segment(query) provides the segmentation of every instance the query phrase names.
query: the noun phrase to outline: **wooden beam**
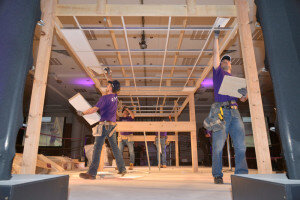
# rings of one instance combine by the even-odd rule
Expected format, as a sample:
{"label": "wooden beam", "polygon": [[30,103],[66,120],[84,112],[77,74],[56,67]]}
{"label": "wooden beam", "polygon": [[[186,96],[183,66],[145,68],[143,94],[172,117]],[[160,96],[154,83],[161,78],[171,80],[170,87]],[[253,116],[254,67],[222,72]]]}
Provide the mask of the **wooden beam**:
{"label": "wooden beam", "polygon": [[[180,30],[179,41],[178,39],[177,49],[179,50],[181,47],[185,31],[183,29],[181,32]],[[174,66],[176,65],[179,53],[180,52],[176,52],[174,58],[173,64]],[[173,77],[174,73],[175,67],[173,67],[171,68],[170,77]],[[183,27],[186,28],[187,24],[187,19],[184,19],[183,23]],[[169,83],[171,86],[171,79],[167,80],[167,84],[169,80],[170,83]]]}
{"label": "wooden beam", "polygon": [[[113,43],[115,49],[119,49],[119,47],[116,39],[115,32],[112,30],[108,31],[110,32]],[[117,56],[117,58],[119,62],[120,65],[123,65],[123,63],[122,59],[121,54],[120,52],[116,52]],[[106,20],[108,27],[113,27],[110,17],[107,17],[107,20]],[[124,67],[121,67],[122,73],[123,76],[126,77],[126,73]],[[127,81],[129,80],[124,80]]]}
{"label": "wooden beam", "polygon": [[172,117],[176,116],[174,114],[164,113],[135,113],[135,117],[163,117],[161,118],[169,117],[171,115]]}
{"label": "wooden beam", "polygon": [[[131,135],[133,136],[129,136],[131,141],[140,142],[144,142],[145,140],[144,135]],[[148,142],[155,142],[155,138],[158,136],[155,135],[147,135],[146,137]],[[176,141],[176,139],[175,135],[168,135],[167,138],[168,141]]]}
{"label": "wooden beam", "polygon": [[189,98],[188,96],[185,100],[176,114],[177,118],[185,108],[186,106],[189,102]]}
{"label": "wooden beam", "polygon": [[[198,172],[198,161],[197,144],[197,134],[196,129],[192,131],[191,132],[191,146],[192,162],[192,166],[193,172]],[[191,94],[189,97],[189,107],[190,119],[190,123],[193,124],[194,127],[196,127],[196,122],[195,109],[194,94]]]}
{"label": "wooden beam", "polygon": [[161,96],[165,96],[163,95],[170,96],[186,96],[193,92],[177,91],[149,91],[145,90],[129,91],[123,91],[121,88],[121,90],[118,94],[118,95],[131,96],[129,95],[135,96],[139,96],[137,95],[144,96],[156,96],[154,95]]}
{"label": "wooden beam", "polygon": [[253,134],[254,139],[258,173],[263,174],[271,174],[272,170],[270,154],[269,150],[267,132],[265,121],[264,113],[262,103],[260,88],[257,70],[257,67],[253,45],[251,30],[249,23],[249,8],[247,0],[235,0],[236,6],[237,6],[238,22],[240,39],[246,80],[247,84],[248,96],[251,118]]}
{"label": "wooden beam", "polygon": [[[179,140],[178,133],[176,130],[175,135],[175,157],[176,167],[179,167]],[[175,106],[178,106],[178,104],[176,100],[174,102],[175,109],[175,113],[177,113],[178,108]],[[175,116],[175,122],[179,121],[178,120],[178,116]]]}
{"label": "wooden beam", "polygon": [[169,17],[170,16],[187,17],[191,16],[208,17],[236,17],[236,12],[235,5],[196,5],[195,10],[197,11],[194,13],[188,13],[188,9],[186,5],[159,5],[133,4],[129,5],[123,4],[106,4],[106,9],[104,14],[99,14],[96,4],[58,4],[56,11],[56,16],[165,16]]}
{"label": "wooden beam", "polygon": [[106,7],[107,0],[97,0],[96,10],[99,14],[100,15],[105,15]]}
{"label": "wooden beam", "polygon": [[195,15],[197,13],[196,0],[186,0],[187,8],[187,14],[190,15]]}
{"label": "wooden beam", "polygon": [[[219,53],[222,54],[222,53],[225,49],[235,37],[237,33],[238,26],[237,24],[237,20],[234,20],[233,25],[232,23],[233,28],[232,30],[226,33],[226,34],[220,43],[220,46]],[[195,85],[194,93],[196,92],[201,85],[202,81],[204,80],[211,70],[213,66],[213,58],[212,56],[208,63],[208,67],[205,68],[200,77],[197,81]]]}
{"label": "wooden beam", "polygon": [[143,131],[152,132],[156,132],[159,130],[162,132],[174,132],[176,131],[181,132],[185,132],[196,131],[196,125],[195,123],[187,122],[156,122],[150,121],[152,122],[117,122],[117,129],[115,129],[119,132],[145,132]]}
{"label": "wooden beam", "polygon": [[42,27],[40,39],[35,72],[32,93],[31,97],[30,108],[28,118],[28,126],[26,130],[26,135],[25,139],[23,157],[21,174],[35,174],[37,160],[37,156],[40,137],[41,123],[42,118],[45,95],[49,65],[52,44],[54,25],[54,10],[56,6],[56,0],[41,0],[42,19],[46,24]]}

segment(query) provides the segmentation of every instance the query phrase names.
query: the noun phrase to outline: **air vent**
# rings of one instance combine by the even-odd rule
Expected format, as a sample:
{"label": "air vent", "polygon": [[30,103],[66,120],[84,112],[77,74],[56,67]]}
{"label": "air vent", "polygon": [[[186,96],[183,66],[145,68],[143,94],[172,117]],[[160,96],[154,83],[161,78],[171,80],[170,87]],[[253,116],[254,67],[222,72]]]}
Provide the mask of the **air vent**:
{"label": "air vent", "polygon": [[208,36],[208,31],[193,31],[193,32],[190,39],[193,40],[206,40]]}
{"label": "air vent", "polygon": [[231,64],[234,65],[243,65],[243,59],[241,58],[232,58],[231,60]]}
{"label": "air vent", "polygon": [[66,51],[68,50],[51,50],[54,52],[62,54],[66,56],[70,56],[68,52]]}
{"label": "air vent", "polygon": [[108,65],[106,58],[98,58],[99,62],[105,65]]}
{"label": "air vent", "polygon": [[199,98],[199,101],[208,101],[208,98]]}
{"label": "air vent", "polygon": [[97,40],[97,39],[93,30],[84,30],[84,32],[88,40]]}
{"label": "air vent", "polygon": [[50,58],[50,65],[62,65],[62,63],[56,58]]}
{"label": "air vent", "polygon": [[196,60],[196,58],[183,58],[182,65],[186,66],[189,65],[194,65]]}
{"label": "air vent", "polygon": [[84,89],[74,89],[75,92],[77,92],[81,93],[88,92]]}
{"label": "air vent", "polygon": [[263,40],[263,34],[261,29],[256,29],[252,34],[253,41],[254,40]]}
{"label": "air vent", "polygon": [[205,92],[214,92],[214,89],[206,89]]}

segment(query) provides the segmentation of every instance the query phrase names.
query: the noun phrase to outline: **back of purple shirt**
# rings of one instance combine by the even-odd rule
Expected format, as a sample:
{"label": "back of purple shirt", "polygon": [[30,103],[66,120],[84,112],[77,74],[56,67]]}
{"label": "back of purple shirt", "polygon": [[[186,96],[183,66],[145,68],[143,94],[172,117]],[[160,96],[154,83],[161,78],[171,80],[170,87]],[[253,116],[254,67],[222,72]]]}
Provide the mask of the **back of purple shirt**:
{"label": "back of purple shirt", "polygon": [[101,120],[100,118],[101,123],[103,121],[107,121],[116,122],[116,114],[117,110],[118,98],[117,94],[109,94],[101,97],[95,106],[96,108],[97,106],[100,110]]}
{"label": "back of purple shirt", "polygon": [[[160,132],[160,136],[167,136],[167,132]],[[156,136],[158,136],[158,133],[156,131]]]}
{"label": "back of purple shirt", "polygon": [[[134,119],[129,116],[125,117],[121,117],[120,116],[119,121],[134,121]],[[119,134],[124,135],[130,135],[134,133],[132,132],[122,132]]]}
{"label": "back of purple shirt", "polygon": [[220,65],[217,69],[213,68],[213,76],[214,94],[215,102],[224,102],[226,101],[237,100],[237,98],[226,95],[224,95],[218,94],[220,88],[224,77],[226,75],[231,76],[231,74],[223,70],[221,66]]}

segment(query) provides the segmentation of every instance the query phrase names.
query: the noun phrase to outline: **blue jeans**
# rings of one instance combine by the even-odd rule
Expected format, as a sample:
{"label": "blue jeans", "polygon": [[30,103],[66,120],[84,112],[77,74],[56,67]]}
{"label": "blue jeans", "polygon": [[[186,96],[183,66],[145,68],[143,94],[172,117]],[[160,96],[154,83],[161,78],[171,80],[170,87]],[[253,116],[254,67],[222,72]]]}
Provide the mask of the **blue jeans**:
{"label": "blue jeans", "polygon": [[[166,137],[162,137],[161,139],[160,137],[161,151],[161,163],[162,165],[166,165]],[[159,153],[158,145],[159,145],[158,141],[158,137],[156,137],[155,144],[156,142],[157,152],[157,162],[158,162],[160,154]]]}
{"label": "blue jeans", "polygon": [[96,136],[95,139],[94,149],[92,158],[92,162],[87,173],[93,176],[96,176],[99,165],[102,148],[103,145],[105,141],[106,136],[107,137],[113,152],[114,156],[116,159],[116,163],[120,173],[126,170],[124,161],[121,153],[117,145],[116,133],[115,131],[111,137],[109,137],[109,134],[111,130],[113,127],[112,125],[108,125],[108,129],[107,131],[104,125],[103,128],[102,136]]}
{"label": "blue jeans", "polygon": [[224,115],[224,119],[226,123],[226,128],[222,130],[218,131],[212,133],[212,145],[213,149],[212,164],[212,173],[213,177],[223,177],[222,168],[222,158],[223,148],[229,132],[230,135],[233,142],[234,149],[235,155],[235,174],[248,174],[248,169],[245,154],[246,150],[245,141],[245,132],[244,125],[241,118],[239,111],[236,109],[225,109],[224,107],[223,111]]}
{"label": "blue jeans", "polygon": [[134,141],[128,141],[128,139],[123,139],[125,140],[121,140],[119,143],[119,147],[121,154],[123,153],[124,145],[127,145],[129,150],[130,158],[130,163],[134,164],[135,162],[134,144]]}

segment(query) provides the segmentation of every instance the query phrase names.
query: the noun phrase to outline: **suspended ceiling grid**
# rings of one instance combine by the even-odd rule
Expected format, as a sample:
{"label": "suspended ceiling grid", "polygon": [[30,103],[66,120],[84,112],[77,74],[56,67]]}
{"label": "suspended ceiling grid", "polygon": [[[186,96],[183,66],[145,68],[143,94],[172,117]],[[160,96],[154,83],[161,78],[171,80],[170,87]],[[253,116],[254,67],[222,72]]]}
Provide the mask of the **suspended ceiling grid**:
{"label": "suspended ceiling grid", "polygon": [[[145,113],[160,113],[162,107],[165,114],[174,113],[176,101],[178,105],[179,110],[186,99],[186,95],[182,95],[182,89],[193,91],[196,82],[206,67],[211,56],[212,44],[212,35],[208,36],[217,17],[150,17],[148,16],[144,17],[144,26],[142,16],[129,17],[115,16],[111,17],[99,16],[59,16],[58,18],[62,24],[62,29],[82,29],[99,62],[106,66],[110,66],[113,71],[113,77],[117,78],[122,83],[122,91],[142,91],[148,95],[135,95],[130,93],[121,93],[120,98],[122,104],[130,106],[138,112]],[[243,74],[242,63],[240,53],[235,50],[231,52],[229,48],[226,49],[235,60],[237,74]],[[139,44],[143,30],[144,29],[146,39],[147,49],[141,50]],[[221,41],[226,33],[232,29],[233,18],[226,26],[227,30],[221,30]],[[105,77],[96,73],[96,77],[102,85],[105,85]],[[118,48],[115,48],[112,37],[111,31],[115,32],[115,38]],[[149,95],[153,91],[158,91],[161,90],[160,95]],[[180,37],[182,37],[182,43],[178,52],[178,48]],[[202,48],[202,54],[196,65],[195,64]],[[212,98],[201,95],[203,100]],[[178,91],[178,95],[172,92],[169,96],[170,91]],[[129,56],[126,38],[127,38],[130,54]],[[173,78],[169,78],[172,72],[174,68]],[[120,64],[117,54],[122,61],[122,64]],[[184,31],[185,19],[186,21],[186,26]],[[125,79],[129,80],[125,85]],[[209,85],[207,91],[211,90]],[[130,86],[127,84],[130,80]],[[162,93],[167,90],[169,92]],[[126,74],[124,78],[124,71]]]}

